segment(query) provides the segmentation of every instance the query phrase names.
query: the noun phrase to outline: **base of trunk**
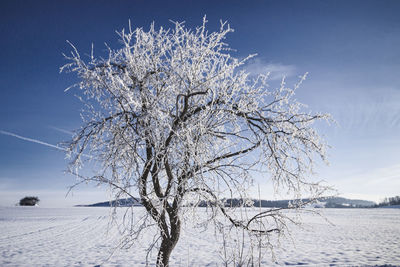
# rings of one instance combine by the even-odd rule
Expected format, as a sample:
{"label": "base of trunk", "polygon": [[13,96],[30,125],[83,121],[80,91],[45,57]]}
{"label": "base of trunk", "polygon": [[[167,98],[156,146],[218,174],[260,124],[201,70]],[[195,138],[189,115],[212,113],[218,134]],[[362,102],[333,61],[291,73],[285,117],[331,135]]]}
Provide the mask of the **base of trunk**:
{"label": "base of trunk", "polygon": [[158,253],[156,266],[159,267],[168,267],[169,265],[169,260],[171,253],[177,242],[173,242],[173,241],[167,239],[163,239]]}

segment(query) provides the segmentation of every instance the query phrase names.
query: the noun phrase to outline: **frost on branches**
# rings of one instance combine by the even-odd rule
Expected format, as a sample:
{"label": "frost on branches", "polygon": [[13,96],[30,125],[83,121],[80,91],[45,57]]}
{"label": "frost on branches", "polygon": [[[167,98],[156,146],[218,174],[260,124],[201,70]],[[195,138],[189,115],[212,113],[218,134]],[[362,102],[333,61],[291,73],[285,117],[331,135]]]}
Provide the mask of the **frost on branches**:
{"label": "frost on branches", "polygon": [[[279,88],[273,89],[267,85],[268,75],[253,77],[241,68],[252,55],[242,61],[231,56],[229,47],[224,41],[227,34],[233,31],[226,23],[222,23],[219,32],[207,32],[205,18],[202,25],[193,30],[185,28],[183,23],[174,23],[174,29],[155,28],[153,23],[147,32],[141,28],[122,30],[119,34],[123,46],[116,50],[109,48],[107,58],[96,58],[93,54],[85,61],[74,46],[71,56],[65,56],[70,62],[60,69],[76,73],[80,80],[75,86],[81,90],[81,99],[85,107],[82,113],[83,125],[71,142],[69,148],[71,159],[70,171],[85,181],[91,181],[109,185],[114,199],[131,198],[138,195],[148,215],[138,221],[130,222],[126,216],[123,245],[128,246],[134,242],[147,227],[157,226],[159,236],[150,247],[158,248],[157,266],[167,266],[170,255],[179,239],[182,221],[190,214],[195,213],[198,203],[206,203],[210,208],[209,218],[201,218],[223,229],[239,230],[246,234],[249,241],[258,242],[259,248],[270,245],[271,235],[282,233],[287,227],[287,223],[294,220],[282,209],[256,209],[251,214],[251,202],[243,201],[243,206],[235,209],[224,204],[223,198],[230,197],[248,199],[247,193],[252,181],[251,173],[255,171],[262,172],[264,177],[272,180],[276,190],[285,189],[296,200],[305,196],[312,201],[327,189],[318,183],[309,182],[306,178],[311,173],[316,156],[325,160],[325,144],[312,127],[315,120],[327,119],[327,115],[306,113],[304,107],[292,97],[305,76],[291,89],[282,81]],[[77,173],[86,159],[99,166],[97,175],[87,177]],[[298,209],[305,204],[297,200],[287,209]]]}

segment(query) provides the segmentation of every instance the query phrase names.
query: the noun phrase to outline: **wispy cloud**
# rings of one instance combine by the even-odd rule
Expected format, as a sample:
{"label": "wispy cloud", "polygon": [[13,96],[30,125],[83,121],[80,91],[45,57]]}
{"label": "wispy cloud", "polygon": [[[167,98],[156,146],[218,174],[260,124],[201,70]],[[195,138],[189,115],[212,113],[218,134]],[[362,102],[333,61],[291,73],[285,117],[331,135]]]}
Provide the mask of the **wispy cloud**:
{"label": "wispy cloud", "polygon": [[[353,87],[349,87],[347,91],[338,89],[329,91],[325,91],[325,95],[319,95],[319,98],[315,97],[313,100],[325,110],[333,115],[340,125],[341,130],[362,132],[376,135],[378,133],[382,136],[382,132],[396,133],[400,128],[400,90],[389,88],[379,88],[369,89]],[[330,100],[328,101],[321,101],[321,96]]]}
{"label": "wispy cloud", "polygon": [[283,77],[287,77],[294,76],[296,73],[296,67],[293,65],[286,65],[279,63],[269,63],[265,62],[260,59],[256,58],[249,61],[245,68],[251,75],[267,74],[268,72],[271,80],[279,80],[283,78]]}
{"label": "wispy cloud", "polygon": [[41,141],[36,139],[30,138],[15,134],[15,133],[8,132],[6,131],[0,130],[0,134],[11,136],[19,139],[35,143],[39,144],[53,148],[57,149],[58,150],[66,151],[68,150],[64,148],[56,145],[50,144],[46,142]]}
{"label": "wispy cloud", "polygon": [[348,197],[354,197],[367,199],[375,201],[379,201],[383,198],[398,195],[398,188],[400,188],[400,164],[387,165],[389,166],[366,169],[352,175],[344,175],[335,179],[335,185],[341,193]]}

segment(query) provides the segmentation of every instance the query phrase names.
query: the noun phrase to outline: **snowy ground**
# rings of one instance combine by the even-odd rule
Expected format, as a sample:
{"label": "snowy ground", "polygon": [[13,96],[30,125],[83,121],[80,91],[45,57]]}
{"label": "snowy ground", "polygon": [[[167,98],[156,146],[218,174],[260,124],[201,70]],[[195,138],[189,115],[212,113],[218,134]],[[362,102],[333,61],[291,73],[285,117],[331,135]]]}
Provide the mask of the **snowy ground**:
{"label": "snowy ground", "polygon": [[[143,244],[150,241],[147,240],[128,251],[117,251],[112,258],[105,262],[110,253],[119,241],[118,231],[114,230],[107,231],[109,208],[76,208],[50,209],[35,207],[0,208],[0,266],[146,266],[146,248]],[[261,266],[280,265],[338,266],[372,266],[389,265],[400,266],[400,209],[326,209],[325,216],[335,225],[330,225],[320,218],[309,215],[304,216],[305,229],[295,229],[292,234],[295,244],[283,240],[281,248],[276,249],[277,262],[273,262],[269,256],[265,256]],[[197,229],[186,226],[180,241],[173,253],[170,260],[171,266],[221,266],[221,255],[217,252],[221,246],[215,242],[213,230],[202,232]],[[142,208],[135,208],[140,213]]]}

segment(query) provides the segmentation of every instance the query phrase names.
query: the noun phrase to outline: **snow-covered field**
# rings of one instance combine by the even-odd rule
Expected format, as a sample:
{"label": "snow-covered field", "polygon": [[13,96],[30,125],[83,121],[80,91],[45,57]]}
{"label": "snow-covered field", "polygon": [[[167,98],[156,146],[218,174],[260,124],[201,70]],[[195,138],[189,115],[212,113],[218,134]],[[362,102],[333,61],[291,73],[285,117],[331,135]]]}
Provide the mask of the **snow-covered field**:
{"label": "snow-covered field", "polygon": [[[116,251],[111,259],[105,261],[119,241],[118,231],[112,228],[107,232],[109,208],[66,208],[56,209],[33,207],[10,207],[0,209],[0,266],[146,266],[146,248],[143,244],[150,241],[146,240],[129,250]],[[389,265],[400,266],[400,209],[325,209],[325,217],[334,225],[329,224],[319,217],[308,215],[303,216],[304,228],[293,230],[292,235],[294,244],[287,240],[282,240],[282,247],[275,250],[277,258],[274,263],[269,256],[265,256],[261,266],[280,265],[339,266],[372,266]],[[203,232],[196,228],[186,226],[180,240],[171,257],[171,266],[222,266],[222,261],[219,252],[220,245],[215,242],[214,233],[211,229]],[[137,207],[138,213],[142,212],[142,208]],[[153,260],[156,255],[152,253]]]}

